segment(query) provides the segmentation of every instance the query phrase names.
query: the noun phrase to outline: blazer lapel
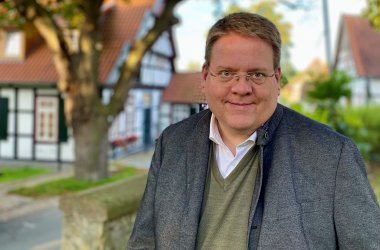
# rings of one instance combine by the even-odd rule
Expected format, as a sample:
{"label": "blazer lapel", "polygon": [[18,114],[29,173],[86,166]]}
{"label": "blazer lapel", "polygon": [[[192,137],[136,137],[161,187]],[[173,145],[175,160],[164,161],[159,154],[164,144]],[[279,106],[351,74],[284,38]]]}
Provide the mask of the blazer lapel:
{"label": "blazer lapel", "polygon": [[187,180],[187,196],[186,194],[187,202],[183,216],[181,234],[181,249],[191,249],[195,248],[197,233],[201,210],[209,161],[210,146],[209,131],[211,112],[207,111],[203,117],[199,121],[195,128],[190,135],[190,139],[187,146],[187,158],[186,162]]}

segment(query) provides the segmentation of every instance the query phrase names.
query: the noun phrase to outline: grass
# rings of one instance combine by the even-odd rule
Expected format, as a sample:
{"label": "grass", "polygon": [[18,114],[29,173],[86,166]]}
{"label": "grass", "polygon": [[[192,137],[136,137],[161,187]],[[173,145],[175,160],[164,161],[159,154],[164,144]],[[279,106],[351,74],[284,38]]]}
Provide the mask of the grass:
{"label": "grass", "polygon": [[146,170],[140,170],[135,168],[129,167],[125,167],[123,168],[119,168],[119,170],[111,175],[109,178],[102,180],[93,182],[89,181],[85,181],[77,180],[73,178],[67,178],[51,181],[44,183],[31,187],[26,187],[15,189],[10,191],[10,193],[25,196],[36,198],[41,198],[54,196],[58,196],[62,195],[76,192],[91,188],[110,183],[130,177],[138,174]]}
{"label": "grass", "polygon": [[50,171],[48,169],[36,168],[26,166],[21,168],[9,167],[5,167],[0,169],[0,183],[10,182],[13,181],[20,180],[24,180],[30,177],[33,177],[45,174],[46,174]]}

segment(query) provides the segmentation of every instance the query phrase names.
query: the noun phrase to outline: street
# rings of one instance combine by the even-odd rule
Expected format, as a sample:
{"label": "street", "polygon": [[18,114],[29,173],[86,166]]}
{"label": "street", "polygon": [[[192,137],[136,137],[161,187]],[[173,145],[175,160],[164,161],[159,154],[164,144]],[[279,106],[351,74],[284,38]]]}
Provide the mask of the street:
{"label": "street", "polygon": [[55,207],[51,207],[16,218],[6,222],[0,223],[0,249],[5,250],[55,250],[60,249],[61,228],[63,216],[60,210]]}

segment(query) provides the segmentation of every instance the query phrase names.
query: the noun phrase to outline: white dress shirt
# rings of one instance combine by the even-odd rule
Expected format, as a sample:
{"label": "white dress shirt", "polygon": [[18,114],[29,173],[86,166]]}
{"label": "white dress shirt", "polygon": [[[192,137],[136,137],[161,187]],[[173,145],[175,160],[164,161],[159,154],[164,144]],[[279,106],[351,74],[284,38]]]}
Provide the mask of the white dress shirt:
{"label": "white dress shirt", "polygon": [[210,130],[209,139],[213,141],[216,145],[214,151],[216,160],[220,173],[224,177],[222,178],[227,178],[228,176],[236,167],[249,150],[254,146],[257,136],[257,131],[253,132],[247,139],[236,147],[236,155],[234,156],[231,150],[226,146],[221,137],[219,131],[216,119],[212,113],[210,124]]}

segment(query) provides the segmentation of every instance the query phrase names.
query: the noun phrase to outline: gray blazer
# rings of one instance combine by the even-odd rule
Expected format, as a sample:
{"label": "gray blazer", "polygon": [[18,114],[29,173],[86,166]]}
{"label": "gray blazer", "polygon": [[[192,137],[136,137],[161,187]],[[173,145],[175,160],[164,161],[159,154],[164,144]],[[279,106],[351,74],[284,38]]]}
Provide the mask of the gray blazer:
{"label": "gray blazer", "polygon": [[[249,231],[247,249],[303,249],[380,249],[380,209],[369,183],[361,156],[352,141],[322,125],[278,104],[277,109],[269,121],[257,130],[258,134],[257,144],[260,146],[261,162],[256,182],[256,186],[249,219]],[[206,110],[167,128],[158,139],[149,174],[145,192],[127,249],[195,249],[198,225],[200,220],[202,203],[208,166],[210,148],[209,127],[211,112]]]}

